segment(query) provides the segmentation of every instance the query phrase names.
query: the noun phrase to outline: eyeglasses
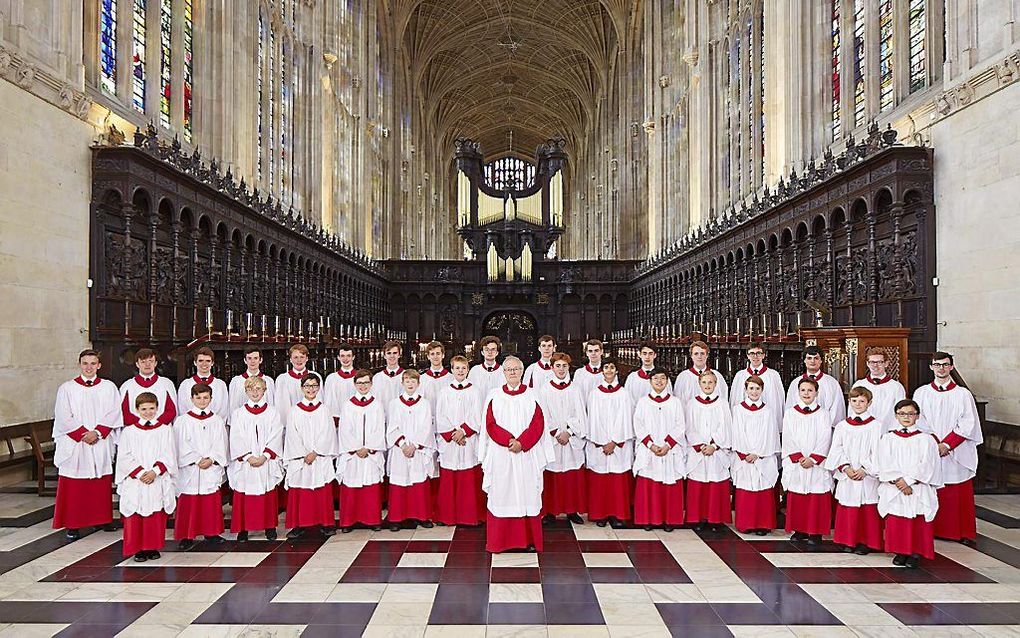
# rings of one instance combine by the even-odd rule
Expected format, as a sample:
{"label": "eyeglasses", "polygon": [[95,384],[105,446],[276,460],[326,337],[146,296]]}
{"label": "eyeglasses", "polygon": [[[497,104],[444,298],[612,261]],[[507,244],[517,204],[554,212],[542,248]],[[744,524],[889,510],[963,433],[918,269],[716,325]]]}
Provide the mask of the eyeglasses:
{"label": "eyeglasses", "polygon": [[318,388],[321,386],[320,385],[316,383],[314,384],[303,384],[302,387],[305,388]]}
{"label": "eyeglasses", "polygon": [[933,368],[947,368],[953,365],[952,363],[946,362],[933,362],[929,365]]}
{"label": "eyeglasses", "polygon": [[371,380],[362,380],[358,381],[355,381],[355,385],[360,385],[358,386],[367,385],[371,385]]}
{"label": "eyeglasses", "polygon": [[505,371],[510,372],[522,371],[522,367],[507,367],[509,368],[504,368]]}
{"label": "eyeglasses", "polygon": [[918,417],[920,413],[914,412],[906,412],[898,411],[900,412],[895,412],[895,415],[899,417]]}

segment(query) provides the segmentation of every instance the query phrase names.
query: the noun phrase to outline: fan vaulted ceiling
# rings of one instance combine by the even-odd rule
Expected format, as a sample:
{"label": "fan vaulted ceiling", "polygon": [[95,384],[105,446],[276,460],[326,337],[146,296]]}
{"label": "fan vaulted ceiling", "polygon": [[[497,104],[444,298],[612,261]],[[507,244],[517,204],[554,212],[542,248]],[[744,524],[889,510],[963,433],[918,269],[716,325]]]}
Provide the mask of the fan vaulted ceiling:
{"label": "fan vaulted ceiling", "polygon": [[605,94],[607,78],[635,0],[391,0],[390,13],[401,41],[401,53],[409,64],[414,97],[436,139],[445,144],[462,135],[479,141],[487,157],[506,154],[512,129],[514,150],[530,155],[537,145],[552,137],[564,137],[571,142],[579,141],[590,126],[598,99]]}

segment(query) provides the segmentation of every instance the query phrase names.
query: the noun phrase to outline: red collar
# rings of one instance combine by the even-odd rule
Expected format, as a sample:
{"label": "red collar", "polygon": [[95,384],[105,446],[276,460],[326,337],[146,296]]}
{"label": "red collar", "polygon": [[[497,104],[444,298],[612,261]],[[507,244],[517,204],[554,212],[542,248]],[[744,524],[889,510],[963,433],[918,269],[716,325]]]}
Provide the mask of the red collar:
{"label": "red collar", "polygon": [[599,384],[598,389],[604,393],[613,393],[619,391],[623,386],[617,382],[612,388]]}
{"label": "red collar", "polygon": [[157,419],[154,424],[150,425],[146,425],[140,420],[136,423],[136,427],[143,430],[153,430],[158,428],[163,424]]}
{"label": "red collar", "polygon": [[569,387],[571,383],[569,380],[563,382],[559,382],[554,379],[549,382],[555,388],[559,390],[563,390]]}
{"label": "red collar", "polygon": [[435,372],[430,368],[424,371],[424,374],[434,379],[438,379],[450,374],[449,370],[443,367],[439,372]]}
{"label": "red collar", "polygon": [[402,393],[399,397],[400,401],[407,407],[412,407],[420,401],[421,397],[420,395],[414,397],[409,400]]}
{"label": "red collar", "polygon": [[366,399],[364,399],[358,396],[353,396],[349,399],[353,404],[360,407],[364,407],[369,405],[375,400],[375,396],[371,396]]}
{"label": "red collar", "polygon": [[597,369],[590,368],[590,364],[585,364],[585,370],[592,374],[597,374],[601,373],[602,368],[602,364],[601,363]]}
{"label": "red collar", "polygon": [[696,395],[694,398],[700,403],[704,405],[709,405],[714,403],[719,397],[718,395],[714,397],[708,398],[703,397],[700,395]]}
{"label": "red collar", "polygon": [[873,416],[869,415],[867,419],[863,419],[858,416],[850,416],[845,419],[850,424],[854,426],[860,426],[868,424],[876,420]]}
{"label": "red collar", "polygon": [[190,410],[187,414],[192,417],[199,420],[204,420],[212,417],[214,414],[211,410],[204,414],[197,414]]}
{"label": "red collar", "polygon": [[670,399],[672,395],[668,394],[661,397],[659,397],[649,394],[648,397],[652,400],[657,403],[662,403]]}
{"label": "red collar", "polygon": [[804,408],[798,404],[793,406],[796,411],[800,413],[805,415],[809,415],[814,413],[818,411],[819,407],[818,405],[815,405],[814,409],[810,409],[812,407]]}
{"label": "red collar", "polygon": [[196,384],[200,383],[205,384],[209,384],[215,379],[214,375],[209,374],[211,375],[203,379],[197,375],[193,375],[192,379],[193,379]]}
{"label": "red collar", "polygon": [[84,387],[95,387],[101,383],[102,379],[97,376],[91,381],[87,381],[80,376],[78,376],[73,380],[78,384]]}
{"label": "red collar", "polygon": [[874,385],[880,385],[888,382],[892,379],[891,375],[887,374],[884,378],[880,379],[876,379],[869,377],[867,378],[868,382]]}
{"label": "red collar", "polygon": [[907,431],[903,429],[894,430],[895,434],[903,438],[907,438],[923,433],[918,429]]}
{"label": "red collar", "polygon": [[746,369],[749,374],[756,376],[760,376],[768,370],[767,366],[763,364],[759,371],[754,371],[749,365]]}
{"label": "red collar", "polygon": [[500,369],[500,367],[498,363],[492,368],[487,367],[483,361],[480,365],[487,372],[495,372],[495,371]]}
{"label": "red collar", "polygon": [[352,367],[349,372],[345,372],[342,368],[337,368],[336,373],[340,378],[347,379],[352,379],[356,373],[357,369]]}
{"label": "red collar", "polygon": [[149,388],[155,385],[155,384],[159,379],[158,373],[147,380],[140,375],[135,375],[134,379],[138,385],[144,388]]}
{"label": "red collar", "polygon": [[247,411],[251,414],[255,415],[259,415],[265,412],[268,407],[268,402],[258,406],[252,406],[245,402],[245,407]]}
{"label": "red collar", "polygon": [[651,374],[645,371],[643,367],[637,368],[637,374],[639,378],[646,380],[650,380]]}
{"label": "red collar", "polygon": [[527,386],[522,383],[517,389],[511,390],[508,385],[503,385],[502,389],[505,394],[512,396],[517,396],[523,394],[527,390]]}
{"label": "red collar", "polygon": [[[251,378],[246,369],[242,374],[242,378],[246,379]],[[263,377],[263,373],[260,371],[256,376],[255,374],[256,377],[261,378]]]}
{"label": "red collar", "polygon": [[934,381],[930,384],[932,388],[938,392],[947,392],[952,390],[956,388],[957,384],[952,380],[945,388],[942,388]]}
{"label": "red collar", "polygon": [[473,385],[469,382],[464,382],[461,386],[459,381],[458,384],[450,384],[450,388],[451,387],[456,390],[461,390],[470,388]]}
{"label": "red collar", "polygon": [[816,376],[811,375],[807,373],[802,374],[802,379],[808,379],[816,381],[820,381],[820,380],[825,373],[820,371]]}
{"label": "red collar", "polygon": [[390,378],[394,378],[401,374],[405,371],[402,367],[398,367],[396,370],[391,372],[388,368],[384,368],[382,371],[386,376]]}
{"label": "red collar", "polygon": [[757,405],[753,405],[749,404],[745,401],[742,401],[740,405],[749,411],[754,412],[761,410],[765,407],[764,403]]}
{"label": "red collar", "polygon": [[697,377],[701,377],[699,376],[705,372],[713,371],[710,367],[706,367],[703,371],[699,372],[692,366],[688,367],[688,371],[695,375]]}
{"label": "red collar", "polygon": [[299,373],[296,374],[292,367],[287,373],[294,379],[301,380],[308,372],[307,368]]}
{"label": "red collar", "polygon": [[299,401],[296,405],[301,409],[306,412],[310,413],[315,411],[322,405],[321,402],[317,403],[313,405],[306,405],[303,401]]}
{"label": "red collar", "polygon": [[542,369],[547,371],[552,369],[551,363],[547,364],[539,360],[540,361],[536,362],[538,366]]}

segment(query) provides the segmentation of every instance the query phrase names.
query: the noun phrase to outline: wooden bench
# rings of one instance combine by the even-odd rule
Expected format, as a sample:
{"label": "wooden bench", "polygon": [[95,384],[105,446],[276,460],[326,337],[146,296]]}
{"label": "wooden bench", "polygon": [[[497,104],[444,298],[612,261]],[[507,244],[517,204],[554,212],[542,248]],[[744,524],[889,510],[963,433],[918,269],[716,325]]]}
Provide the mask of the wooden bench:
{"label": "wooden bench", "polygon": [[979,447],[979,471],[982,475],[983,480],[978,484],[986,485],[990,483],[995,486],[991,489],[996,492],[1008,492],[1010,487],[1010,478],[1012,471],[1020,469],[1020,454],[1009,450],[1009,443],[1020,438],[1020,427],[994,422],[985,422],[984,433],[985,443]]}
{"label": "wooden bench", "polygon": [[[0,446],[0,469],[32,464],[32,477],[37,481],[37,493],[41,496],[52,496],[56,491],[52,488],[46,488],[45,482],[47,466],[52,466],[54,447],[52,432],[52,420],[47,420],[7,426],[0,428],[0,440],[6,444],[6,451]],[[23,441],[29,445],[27,449],[16,449],[15,441]]]}

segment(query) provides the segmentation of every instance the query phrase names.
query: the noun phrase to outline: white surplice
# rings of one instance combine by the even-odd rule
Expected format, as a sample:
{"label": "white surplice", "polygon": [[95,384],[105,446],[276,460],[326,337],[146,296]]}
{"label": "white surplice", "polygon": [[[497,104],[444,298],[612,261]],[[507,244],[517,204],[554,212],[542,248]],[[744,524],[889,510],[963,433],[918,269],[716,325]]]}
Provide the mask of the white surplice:
{"label": "white surplice", "polygon": [[[391,485],[407,487],[420,483],[430,478],[435,474],[436,442],[436,432],[430,403],[419,391],[410,396],[403,392],[389,403],[387,414],[387,474]],[[416,449],[412,458],[405,457],[401,447],[409,443]]]}
{"label": "white surplice", "polygon": [[[630,397],[632,408],[644,396],[653,393],[650,373],[652,369],[646,369],[642,367],[638,367],[631,371],[623,382],[626,391]],[[674,387],[672,382],[667,380],[666,393],[674,394]],[[603,376],[595,385],[595,387],[605,384]]]}
{"label": "white surplice", "polygon": [[[874,504],[878,502],[878,482],[875,467],[875,457],[879,441],[886,430],[883,422],[867,411],[862,414],[854,414],[838,424],[834,431],[829,453],[824,465],[829,470],[833,472],[836,483],[834,494],[837,501],[842,505],[849,507],[859,507],[866,504]],[[853,469],[862,468],[868,474],[861,480],[851,480],[842,468],[846,465]],[[863,422],[858,424],[857,418]]]}
{"label": "white surplice", "polygon": [[170,379],[155,374],[147,378],[137,375],[128,379],[120,385],[121,409],[121,414],[124,425],[131,425],[138,422],[140,416],[135,403],[137,396],[146,392],[154,394],[158,401],[157,415],[160,421],[171,424],[179,412],[176,404],[177,400],[177,392],[173,383]]}
{"label": "white surplice", "polygon": [[[782,465],[782,485],[786,490],[801,494],[812,494],[830,492],[833,486],[832,473],[822,465],[829,452],[833,430],[828,412],[817,403],[807,406],[799,402],[785,412],[781,443]],[[809,468],[802,467],[798,461],[800,457],[815,456],[816,465]],[[790,458],[795,455],[796,460]]]}
{"label": "white surplice", "polygon": [[491,368],[484,362],[472,366],[469,371],[468,380],[477,388],[484,403],[491,391],[499,388],[505,383],[506,379],[499,362],[495,363],[495,367]]}
{"label": "white surplice", "polygon": [[399,396],[403,390],[402,383],[403,381],[402,376],[405,369],[399,366],[394,369],[385,368],[373,375],[373,380],[371,392],[382,404],[382,409],[385,411],[392,400]]}
{"label": "white surplice", "polygon": [[[738,489],[754,492],[774,487],[778,479],[778,459],[781,449],[780,430],[773,415],[776,409],[761,401],[753,402],[745,399],[732,408],[731,438],[730,443],[734,456],[731,462],[731,475],[734,486]],[[752,463],[742,460],[741,455],[755,454],[759,459]]]}
{"label": "white surplice", "polygon": [[584,465],[587,433],[587,414],[584,398],[575,384],[568,379],[561,381],[553,375],[553,379],[548,379],[537,388],[539,399],[545,411],[546,430],[554,437],[563,432],[569,433],[570,437],[565,445],[560,444],[558,440],[552,440],[555,458],[546,469],[551,472],[564,472],[578,469]]}
{"label": "white surplice", "polygon": [[[227,468],[229,463],[227,433],[224,421],[219,415],[206,410],[195,409],[179,417],[175,423],[174,429],[177,451],[178,472],[176,478],[177,494],[205,495],[217,492],[225,480]],[[213,465],[203,470],[196,464],[204,458],[213,460]]]}
{"label": "white surplice", "polygon": [[[481,407],[482,399],[475,385],[466,380],[462,382],[452,381],[438,393],[435,417],[440,468],[451,470],[465,470],[479,465],[478,448],[480,433],[484,426],[481,417]],[[451,433],[458,429],[468,435],[463,446],[451,441],[447,441],[442,435]]]}
{"label": "white surplice", "polygon": [[[875,465],[880,483],[878,491],[878,511],[881,516],[893,515],[911,519],[919,515],[929,522],[934,521],[938,508],[938,498],[934,483],[938,470],[939,455],[936,442],[931,435],[915,428],[895,430],[884,434],[879,442]],[[912,494],[906,495],[890,482],[903,478],[912,490]]]}
{"label": "white surplice", "polygon": [[454,381],[454,377],[448,368],[433,369],[431,366],[421,372],[419,392],[429,403],[434,417],[436,412],[438,397],[440,391]]}
{"label": "white surplice", "polygon": [[[58,388],[54,410],[53,437],[55,446],[54,463],[60,476],[79,479],[93,479],[112,474],[115,447],[114,438],[110,434],[123,425],[120,409],[120,395],[117,387],[113,382],[97,377],[87,380],[80,377],[64,383]],[[79,440],[86,431],[96,431],[101,439],[91,445]]]}
{"label": "white surplice", "polygon": [[[868,411],[884,425],[884,432],[899,428],[898,422],[895,417],[894,410],[896,403],[906,398],[905,389],[899,381],[887,376],[883,379],[875,380],[868,377],[857,380],[852,387],[862,387],[868,389],[872,394],[873,398]],[[848,402],[847,407],[847,414],[851,414],[852,412]]]}
{"label": "white surplice", "polygon": [[[638,401],[634,411],[633,424],[635,435],[635,457],[633,467],[633,474],[664,484],[673,485],[684,479],[687,474],[686,418],[682,403],[678,398],[665,391],[660,394],[655,393],[644,396]],[[656,456],[651,449],[652,444],[660,446],[669,445],[669,450],[664,456]]]}
{"label": "white surplice", "polygon": [[[337,460],[337,478],[341,485],[353,488],[359,488],[383,482],[385,469],[386,429],[386,417],[385,410],[380,400],[372,394],[366,395],[355,394],[342,406],[339,418],[338,436],[339,440],[339,452]],[[371,453],[362,459],[355,453],[362,448],[368,449]]]}
{"label": "white surplice", "polygon": [[[687,461],[687,477],[692,480],[705,483],[725,481],[730,478],[730,469],[731,458],[730,449],[731,409],[724,396],[715,393],[709,397],[700,392],[686,403],[685,419],[686,423],[686,438],[689,447]],[[709,443],[718,448],[712,455],[701,454],[700,450]]]}
{"label": "white surplice", "polygon": [[[276,406],[269,405],[265,397],[257,404],[248,401],[230,415],[229,444],[230,463],[226,469],[230,486],[234,491],[254,496],[262,495],[274,489],[282,481],[284,473],[282,461],[284,427]],[[266,462],[257,468],[250,465],[247,460],[252,456],[266,456]]]}
{"label": "white surplice", "polygon": [[527,367],[524,373],[522,383],[532,388],[539,388],[544,387],[547,382],[555,377],[550,361],[544,361],[540,359]]}
{"label": "white surplice", "polygon": [[[673,387],[673,392],[685,405],[696,396],[702,393],[699,382],[700,375],[704,370],[699,371],[692,366],[679,373]],[[729,397],[729,391],[725,379],[719,371],[711,369],[716,379],[716,387],[712,396],[720,396],[724,402],[728,403]]]}
{"label": "white surplice", "polygon": [[[586,467],[599,474],[632,472],[635,450],[633,419],[633,406],[631,395],[618,382],[608,385],[603,381],[589,393],[588,406],[588,444],[586,448]],[[616,442],[618,446],[611,455],[605,455],[601,447],[610,442]]]}
{"label": "white surplice", "polygon": [[820,372],[815,377],[805,374],[793,378],[789,386],[786,397],[786,409],[791,408],[800,401],[798,385],[802,379],[811,378],[815,379],[819,384],[818,393],[815,403],[822,406],[829,414],[830,424],[832,428],[846,417],[846,401],[839,381],[824,372]]}
{"label": "white surplice", "polygon": [[318,377],[321,389],[322,384],[322,376],[306,368],[298,373],[293,368],[277,376],[275,383],[275,399],[273,403],[278,411],[282,422],[285,426],[292,409],[304,396],[301,387],[301,379],[307,374],[313,374]]}
{"label": "white surplice", "polygon": [[[150,427],[147,420],[138,424],[124,427],[120,433],[115,473],[115,481],[119,498],[119,510],[123,518],[137,514],[144,517],[161,510],[169,514],[175,512],[177,496],[174,481],[177,468],[173,426],[163,423]],[[141,475],[150,470],[156,473],[156,479],[149,485],[140,480]]]}
{"label": "white surplice", "polygon": [[730,406],[734,408],[746,398],[745,382],[752,375],[760,377],[764,384],[763,392],[760,400],[768,407],[779,431],[781,432],[783,414],[785,410],[785,387],[778,372],[764,365],[759,370],[754,370],[748,366],[736,372],[731,387],[729,395]]}
{"label": "white surplice", "polygon": [[[228,390],[230,410],[230,415],[233,415],[234,411],[245,404],[248,400],[244,387],[244,384],[249,377],[246,370],[243,374],[235,376],[231,379]],[[263,379],[266,384],[266,389],[264,395],[269,404],[273,406],[275,399],[275,382],[271,377],[267,376],[260,372],[257,376]]]}
{"label": "white surplice", "polygon": [[205,379],[195,375],[182,380],[177,395],[177,402],[178,416],[194,409],[191,394],[192,387],[200,382],[209,385],[212,390],[212,400],[207,410],[211,410],[223,419],[224,423],[228,422],[230,414],[229,388],[224,381],[211,375]]}
{"label": "white surplice", "polygon": [[936,482],[943,485],[957,484],[972,479],[976,474],[978,459],[977,446],[983,443],[983,435],[974,397],[968,389],[951,382],[941,392],[936,382],[917,388],[913,397],[920,407],[921,419],[918,424],[921,429],[933,433],[940,442],[952,433],[964,439],[946,457],[940,457],[939,470]]}
{"label": "white surplice", "polygon": [[[287,421],[283,458],[285,467],[286,488],[315,489],[322,487],[332,482],[336,475],[335,464],[338,452],[338,439],[332,413],[329,407],[317,399],[310,401],[303,399],[292,408]],[[305,457],[314,451],[317,456],[310,465],[305,462]]]}
{"label": "white surplice", "polygon": [[591,367],[590,362],[573,371],[572,381],[584,399],[586,404],[592,390],[599,384],[604,382],[604,377],[601,364],[595,368]]}
{"label": "white surplice", "polygon": [[343,405],[356,391],[354,383],[354,376],[357,370],[353,368],[346,370],[339,368],[326,377],[323,388],[322,399],[334,416],[339,415]]}

